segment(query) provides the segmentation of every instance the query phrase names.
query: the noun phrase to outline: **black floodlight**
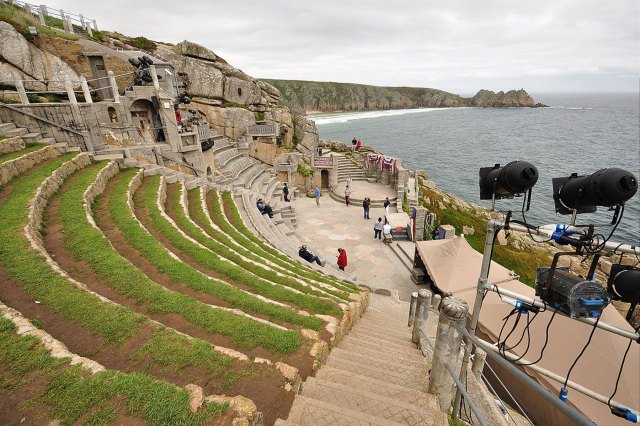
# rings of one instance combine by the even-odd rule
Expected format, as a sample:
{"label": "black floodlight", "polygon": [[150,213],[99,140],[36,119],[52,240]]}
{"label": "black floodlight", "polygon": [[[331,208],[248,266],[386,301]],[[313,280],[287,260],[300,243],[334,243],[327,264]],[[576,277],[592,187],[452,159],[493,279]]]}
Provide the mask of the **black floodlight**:
{"label": "black floodlight", "polygon": [[598,206],[618,208],[637,193],[637,179],[632,173],[620,168],[607,168],[597,171],[591,175],[579,176],[575,173],[568,177],[552,178],[553,194],[556,212],[561,214],[586,213],[595,213]]}
{"label": "black floodlight", "polygon": [[128,61],[134,68],[139,69],[142,65],[142,63],[137,59],[133,58],[129,58]]}
{"label": "black floodlight", "polygon": [[607,284],[607,288],[610,295],[613,300],[620,300],[631,304],[630,308],[627,315],[627,320],[629,320],[635,308],[640,302],[640,269],[631,266],[616,264],[612,266]]}
{"label": "black floodlight", "polygon": [[536,167],[530,163],[525,161],[513,161],[502,167],[498,163],[491,167],[486,167],[480,168],[479,173],[480,200],[493,200],[505,198],[510,198],[528,192],[530,202],[531,190],[538,180],[538,172]]}
{"label": "black floodlight", "polygon": [[139,59],[148,66],[153,65],[154,63],[152,59],[148,56],[146,55],[144,55],[140,58]]}

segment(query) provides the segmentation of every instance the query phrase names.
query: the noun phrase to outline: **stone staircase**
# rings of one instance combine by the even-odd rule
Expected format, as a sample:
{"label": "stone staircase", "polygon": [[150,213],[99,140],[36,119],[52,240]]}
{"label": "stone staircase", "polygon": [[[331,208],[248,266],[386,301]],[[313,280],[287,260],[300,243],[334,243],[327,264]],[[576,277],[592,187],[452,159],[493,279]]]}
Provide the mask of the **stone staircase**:
{"label": "stone staircase", "polygon": [[361,319],[331,353],[326,363],[315,376],[307,379],[296,398],[287,419],[275,421],[278,425],[448,425],[447,415],[440,411],[437,398],[425,392],[429,367],[421,352],[411,342],[411,331],[407,326],[408,302],[396,302],[390,297],[372,294],[369,306]]}
{"label": "stone staircase", "polygon": [[344,156],[336,156],[338,163],[338,182],[346,181],[350,175],[352,180],[367,180],[366,174],[365,170],[353,161],[350,157]]}
{"label": "stone staircase", "polygon": [[54,138],[46,137],[42,137],[42,133],[31,133],[25,128],[17,127],[15,123],[4,123],[0,122],[0,136],[11,137],[19,136],[23,139],[25,143],[34,143],[38,142],[46,144],[55,144]]}

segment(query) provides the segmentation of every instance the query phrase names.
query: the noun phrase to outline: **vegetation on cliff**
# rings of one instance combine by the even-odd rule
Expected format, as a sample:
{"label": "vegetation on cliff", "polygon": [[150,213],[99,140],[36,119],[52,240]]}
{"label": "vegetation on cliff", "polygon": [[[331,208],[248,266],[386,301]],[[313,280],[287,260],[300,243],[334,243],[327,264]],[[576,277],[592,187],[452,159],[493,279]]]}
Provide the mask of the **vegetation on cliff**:
{"label": "vegetation on cliff", "polygon": [[280,91],[282,95],[281,101],[289,107],[296,110],[329,112],[334,111],[352,111],[431,107],[531,107],[538,106],[524,89],[496,93],[488,90],[480,90],[475,96],[468,98],[440,90],[429,88],[399,87],[383,87],[349,83],[319,82],[292,80],[265,80]]}

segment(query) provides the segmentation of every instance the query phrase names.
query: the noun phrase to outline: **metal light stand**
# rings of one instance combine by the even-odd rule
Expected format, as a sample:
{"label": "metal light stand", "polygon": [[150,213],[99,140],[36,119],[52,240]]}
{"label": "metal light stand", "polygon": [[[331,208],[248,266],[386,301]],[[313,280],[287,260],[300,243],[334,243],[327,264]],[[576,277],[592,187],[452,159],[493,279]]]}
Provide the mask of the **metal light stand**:
{"label": "metal light stand", "polygon": [[[492,289],[488,284],[490,267],[495,236],[502,228],[520,232],[524,232],[549,237],[554,231],[543,229],[531,229],[521,225],[497,220],[489,220],[487,227],[486,237],[480,276],[478,280],[476,296],[469,328],[469,334],[475,336],[485,291]],[[606,241],[603,248],[619,252],[640,255],[640,247]],[[469,339],[465,339],[465,348],[460,373],[460,382],[465,383],[473,342]],[[636,341],[640,341],[639,335],[603,322],[598,322],[597,327]],[[457,388],[453,408],[453,417],[458,419],[461,403],[461,391]],[[598,237],[594,237],[590,244],[593,248],[600,246],[605,242]],[[579,318],[579,321],[594,325],[594,319]],[[566,230],[578,232],[579,228],[569,226]]]}

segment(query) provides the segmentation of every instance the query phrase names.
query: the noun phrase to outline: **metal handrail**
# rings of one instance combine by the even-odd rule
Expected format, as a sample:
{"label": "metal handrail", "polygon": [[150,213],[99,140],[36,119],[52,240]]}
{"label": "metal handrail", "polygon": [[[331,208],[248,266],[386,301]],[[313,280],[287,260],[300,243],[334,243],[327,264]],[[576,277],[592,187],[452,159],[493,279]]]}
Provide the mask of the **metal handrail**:
{"label": "metal handrail", "polygon": [[[568,416],[576,425],[591,426],[595,424],[574,408],[560,400],[557,395],[553,394],[526,374],[521,371],[512,363],[502,357],[492,350],[492,346],[475,336],[471,334],[465,329],[464,325],[452,324],[452,326],[468,340],[472,342],[478,347],[484,350],[489,357],[497,362],[502,367],[506,369],[520,380],[527,386],[532,388],[552,405],[564,414]],[[464,390],[459,388],[461,392]]]}

